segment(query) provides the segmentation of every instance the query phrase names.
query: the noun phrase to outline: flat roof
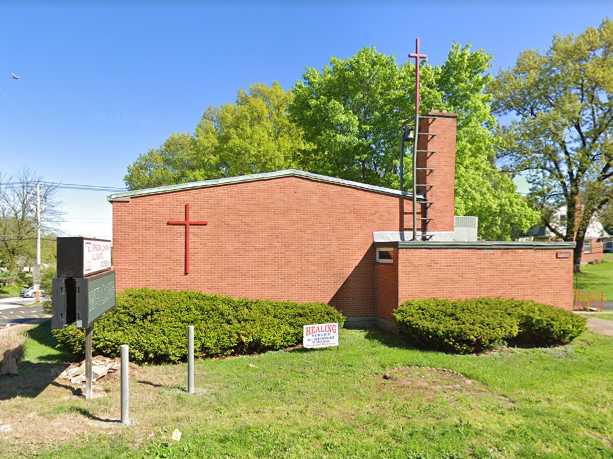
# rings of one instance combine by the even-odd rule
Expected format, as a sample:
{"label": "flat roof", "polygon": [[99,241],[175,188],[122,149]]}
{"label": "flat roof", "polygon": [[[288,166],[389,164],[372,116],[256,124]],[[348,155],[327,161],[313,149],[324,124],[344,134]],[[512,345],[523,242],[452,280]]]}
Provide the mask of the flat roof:
{"label": "flat roof", "polygon": [[519,249],[523,248],[530,249],[571,249],[575,247],[575,242],[536,242],[530,241],[526,242],[514,241],[426,241],[401,241],[397,243],[397,247],[402,249],[417,248],[440,249],[461,249],[465,248],[476,249]]}
{"label": "flat roof", "polygon": [[[297,177],[315,181],[359,189],[361,190],[386,194],[396,196],[412,197],[412,193],[406,192],[400,192],[399,190],[342,179],[308,172],[294,169],[287,169],[278,171],[222,178],[149,188],[123,192],[113,193],[107,197],[108,202],[124,200],[136,197],[176,192],[195,189],[227,185],[289,177]],[[423,199],[422,195],[417,195],[417,199]]]}

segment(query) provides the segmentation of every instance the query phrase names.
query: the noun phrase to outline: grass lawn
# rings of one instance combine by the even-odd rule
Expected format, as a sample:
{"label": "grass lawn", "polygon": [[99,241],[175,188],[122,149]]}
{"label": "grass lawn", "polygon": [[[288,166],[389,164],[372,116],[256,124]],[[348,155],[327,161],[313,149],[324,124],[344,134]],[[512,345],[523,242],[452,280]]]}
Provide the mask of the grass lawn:
{"label": "grass lawn", "polygon": [[604,292],[606,301],[613,301],[613,254],[608,253],[604,255],[604,263],[598,264],[586,265],[582,266],[582,272],[575,275],[575,288],[592,291]]}
{"label": "grass lawn", "polygon": [[19,296],[22,288],[20,285],[14,284],[10,284],[12,285],[8,285],[0,287],[0,298],[14,297]]}
{"label": "grass lawn", "polygon": [[[187,457],[398,457],[456,457],[613,457],[613,339],[586,333],[569,346],[546,349],[506,349],[480,356],[461,356],[403,348],[393,337],[376,332],[341,330],[341,348],[315,351],[271,352],[266,354],[197,362],[198,395],[190,396],[185,393],[185,365],[144,366],[131,369],[131,414],[136,424],[128,428],[118,425],[119,405],[119,381],[115,375],[103,384],[108,396],[88,401],[80,399],[69,386],[53,379],[64,366],[59,362],[65,357],[49,347],[48,324],[32,330],[27,346],[25,368],[18,377],[0,377],[0,424],[11,424],[13,432],[0,434],[0,456],[9,457],[37,455],[52,458]],[[179,443],[169,439],[175,427],[183,433]]]}

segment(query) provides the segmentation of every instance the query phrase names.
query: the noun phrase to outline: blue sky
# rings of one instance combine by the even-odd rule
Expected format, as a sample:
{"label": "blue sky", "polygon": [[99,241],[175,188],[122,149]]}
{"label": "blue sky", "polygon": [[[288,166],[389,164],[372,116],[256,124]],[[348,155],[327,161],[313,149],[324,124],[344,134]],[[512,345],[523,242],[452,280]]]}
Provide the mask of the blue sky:
{"label": "blue sky", "polygon": [[[288,89],[302,74],[306,66],[321,68],[331,56],[348,57],[363,46],[372,46],[403,61],[414,45],[415,36],[421,36],[423,49],[435,64],[443,61],[452,42],[469,43],[494,55],[493,70],[512,65],[519,52],[527,48],[546,49],[555,33],[578,33],[613,13],[608,2],[538,2],[465,2],[461,7],[452,2],[336,2],[294,2],[292,7],[283,3],[229,2],[176,3],[114,2],[81,4],[59,1],[52,8],[40,2],[4,2],[0,9],[0,172],[14,176],[24,167],[36,172],[46,180],[122,187],[126,167],[140,154],[160,144],[171,132],[192,130],[206,107],[234,100],[237,90],[253,83],[278,81]],[[60,225],[65,233],[110,236],[111,213],[103,192],[62,192],[58,194],[66,222]],[[11,71],[23,76],[21,80],[9,80]]]}

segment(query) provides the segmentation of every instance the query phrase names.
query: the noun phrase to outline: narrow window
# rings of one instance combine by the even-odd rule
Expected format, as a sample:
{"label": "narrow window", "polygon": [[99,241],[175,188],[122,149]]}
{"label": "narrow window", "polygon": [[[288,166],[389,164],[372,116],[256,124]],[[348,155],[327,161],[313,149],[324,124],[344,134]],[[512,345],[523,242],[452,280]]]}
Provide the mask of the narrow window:
{"label": "narrow window", "polygon": [[393,263],[393,248],[377,248],[376,251],[376,262],[381,263]]}

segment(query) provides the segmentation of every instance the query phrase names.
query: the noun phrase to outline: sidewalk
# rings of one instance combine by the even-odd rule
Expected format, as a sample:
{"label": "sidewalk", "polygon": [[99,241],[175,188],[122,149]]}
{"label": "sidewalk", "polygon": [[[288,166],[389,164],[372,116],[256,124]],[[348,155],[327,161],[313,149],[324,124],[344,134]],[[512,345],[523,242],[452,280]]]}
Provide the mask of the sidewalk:
{"label": "sidewalk", "polygon": [[596,318],[589,317],[587,322],[588,328],[596,333],[607,336],[613,336],[613,320],[608,320]]}

